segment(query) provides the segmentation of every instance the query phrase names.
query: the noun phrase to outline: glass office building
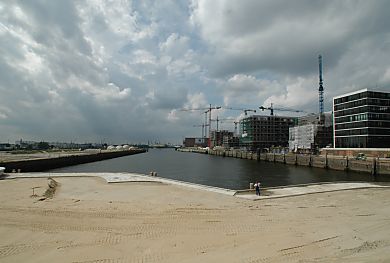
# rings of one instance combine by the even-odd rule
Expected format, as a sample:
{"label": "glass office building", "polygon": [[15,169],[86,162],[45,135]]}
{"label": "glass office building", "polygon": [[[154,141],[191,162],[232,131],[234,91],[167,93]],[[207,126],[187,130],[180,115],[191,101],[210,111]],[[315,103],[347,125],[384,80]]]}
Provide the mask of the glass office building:
{"label": "glass office building", "polygon": [[333,104],[334,148],[390,148],[390,93],[366,89],[338,96],[333,98]]}

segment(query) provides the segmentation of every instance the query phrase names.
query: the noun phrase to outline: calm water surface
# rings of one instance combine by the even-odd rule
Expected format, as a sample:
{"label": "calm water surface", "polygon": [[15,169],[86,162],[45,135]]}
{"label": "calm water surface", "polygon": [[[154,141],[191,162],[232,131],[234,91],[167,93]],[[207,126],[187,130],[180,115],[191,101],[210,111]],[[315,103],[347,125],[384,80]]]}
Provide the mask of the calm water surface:
{"label": "calm water surface", "polygon": [[145,153],[117,158],[98,162],[90,163],[51,170],[51,172],[130,172],[148,174],[152,171],[156,171],[160,177],[231,189],[244,189],[248,188],[250,182],[260,181],[264,187],[280,186],[309,183],[340,181],[390,181],[390,177],[386,178],[374,177],[370,175],[361,173],[338,171],[317,168],[313,168],[276,163],[260,162],[253,160],[248,160],[193,153],[179,152],[172,149],[152,149]]}

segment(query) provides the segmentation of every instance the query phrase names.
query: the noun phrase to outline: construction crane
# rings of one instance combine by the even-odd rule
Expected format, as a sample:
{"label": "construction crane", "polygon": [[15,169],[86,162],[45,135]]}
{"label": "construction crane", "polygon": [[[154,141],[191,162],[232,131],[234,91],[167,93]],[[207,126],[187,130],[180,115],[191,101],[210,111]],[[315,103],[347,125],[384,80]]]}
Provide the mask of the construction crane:
{"label": "construction crane", "polygon": [[223,120],[226,121],[226,120],[232,123],[234,123],[234,135],[237,135],[238,134],[237,127],[238,123],[239,125],[239,121],[236,121],[236,119],[227,119]]}
{"label": "construction crane", "polygon": [[206,137],[205,136],[204,130],[206,126],[209,126],[206,124],[201,124],[199,125],[193,125],[193,127],[202,127],[202,138]]}
{"label": "construction crane", "polygon": [[323,85],[322,70],[322,56],[320,55],[318,56],[319,64],[319,111],[320,117],[322,116],[324,112],[323,106],[324,96],[323,98],[324,89]]}
{"label": "construction crane", "polygon": [[[208,125],[209,129],[208,134],[209,134],[208,145],[210,148],[210,144],[211,128],[211,118],[212,110],[217,110],[223,108],[220,106],[213,106],[210,104],[208,108],[199,108],[185,109],[181,109],[181,111],[193,111],[204,110],[205,116],[206,114],[205,120],[207,120],[207,113],[209,113],[209,121]],[[207,124],[208,123],[204,124],[207,125]]]}
{"label": "construction crane", "polygon": [[248,112],[252,112],[256,113],[256,110],[254,109],[236,108],[228,107],[223,108],[225,109],[232,110],[236,110],[243,111],[245,115],[246,117],[248,113]]}
{"label": "construction crane", "polygon": [[305,111],[292,109],[284,108],[274,108],[272,102],[270,107],[268,107],[260,106],[259,109],[263,111],[266,110],[270,110],[270,115],[272,116],[274,115],[274,111],[280,111],[297,112],[297,113],[300,112],[305,113]]}
{"label": "construction crane", "polygon": [[216,121],[217,125],[216,126],[216,131],[218,131],[218,126],[219,128],[218,124],[221,123],[222,123],[226,121],[233,121],[236,119],[230,118],[219,119],[218,115],[217,118],[214,120],[211,121]]}
{"label": "construction crane", "polygon": [[324,100],[324,91],[322,73],[322,56],[320,55],[318,56],[319,66],[319,104],[319,120],[321,124],[324,120],[324,108],[323,104]]}

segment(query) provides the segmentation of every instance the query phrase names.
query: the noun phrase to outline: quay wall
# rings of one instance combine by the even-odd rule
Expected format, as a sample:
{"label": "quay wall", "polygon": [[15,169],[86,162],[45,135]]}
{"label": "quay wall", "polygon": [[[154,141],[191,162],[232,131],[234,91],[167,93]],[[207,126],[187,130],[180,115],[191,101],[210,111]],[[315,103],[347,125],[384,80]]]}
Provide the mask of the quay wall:
{"label": "quay wall", "polygon": [[338,157],[330,158],[330,156],[328,156],[328,162],[327,160],[328,166],[328,168],[336,170],[347,170],[348,164],[348,157],[346,158],[342,157]]}
{"label": "quay wall", "polygon": [[[236,158],[270,162],[275,162],[287,164],[328,169],[360,172],[365,173],[369,173],[375,175],[390,175],[390,158],[373,158],[369,157],[365,160],[357,160],[354,158],[349,156],[321,155],[290,154],[262,153],[256,153],[258,154],[237,150],[228,151],[220,150],[214,151],[216,150],[193,149],[191,152],[203,153],[213,155]],[[179,149],[179,151],[189,151],[185,149]]]}
{"label": "quay wall", "polygon": [[9,173],[13,171],[30,172],[39,172],[57,168],[86,163],[99,161],[130,155],[146,152],[146,150],[140,149],[131,149],[133,150],[112,151],[108,151],[96,153],[77,155],[62,156],[60,157],[46,158],[19,160],[12,161],[0,162],[0,166],[6,168],[5,171]]}
{"label": "quay wall", "polygon": [[322,156],[312,156],[311,159],[311,165],[312,167],[321,168],[327,168],[327,158]]}
{"label": "quay wall", "polygon": [[304,166],[311,166],[311,156],[307,155],[298,155],[297,158],[297,165]]}
{"label": "quay wall", "polygon": [[384,162],[381,161],[377,162],[377,167],[376,165],[377,173],[379,174],[386,175],[390,175],[390,162]]}

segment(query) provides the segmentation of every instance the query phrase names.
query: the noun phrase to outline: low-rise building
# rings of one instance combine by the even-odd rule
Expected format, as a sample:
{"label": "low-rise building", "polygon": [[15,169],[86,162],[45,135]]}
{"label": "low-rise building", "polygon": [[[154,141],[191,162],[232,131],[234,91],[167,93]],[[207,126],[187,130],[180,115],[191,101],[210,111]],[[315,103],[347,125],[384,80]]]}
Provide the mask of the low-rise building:
{"label": "low-rise building", "polygon": [[184,139],[183,143],[184,147],[207,147],[208,142],[208,138],[202,138],[188,137]]}

